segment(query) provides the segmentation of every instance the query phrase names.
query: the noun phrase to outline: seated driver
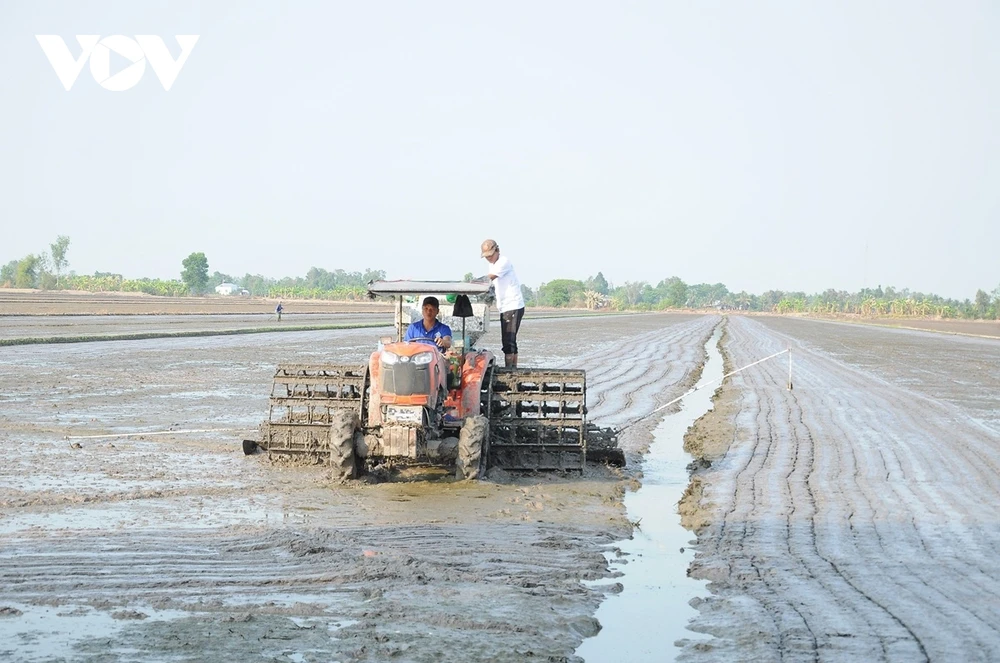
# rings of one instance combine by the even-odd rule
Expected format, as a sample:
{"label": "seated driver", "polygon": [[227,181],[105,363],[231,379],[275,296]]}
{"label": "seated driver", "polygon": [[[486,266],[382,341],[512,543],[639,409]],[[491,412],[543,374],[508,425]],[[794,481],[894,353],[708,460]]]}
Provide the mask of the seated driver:
{"label": "seated driver", "polygon": [[435,297],[429,296],[424,299],[422,306],[422,312],[423,318],[410,324],[405,332],[404,341],[414,341],[435,344],[442,352],[451,346],[452,338],[452,331],[449,326],[437,320],[437,316],[439,312],[439,300]]}

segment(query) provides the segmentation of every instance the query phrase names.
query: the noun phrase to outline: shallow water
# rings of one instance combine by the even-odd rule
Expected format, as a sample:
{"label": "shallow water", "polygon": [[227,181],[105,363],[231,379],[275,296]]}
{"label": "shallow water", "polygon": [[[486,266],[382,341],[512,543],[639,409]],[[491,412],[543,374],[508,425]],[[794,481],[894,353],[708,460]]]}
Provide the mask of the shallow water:
{"label": "shallow water", "polygon": [[[41,662],[72,660],[80,656],[82,650],[97,654],[98,660],[149,660],[142,650],[115,643],[122,631],[138,627],[168,629],[175,623],[185,620],[218,619],[215,613],[200,613],[196,610],[159,609],[139,604],[119,613],[113,614],[86,606],[63,605],[58,607],[17,604],[5,604],[6,608],[20,611],[0,616],[0,660],[35,661]],[[332,640],[339,639],[333,634],[341,629],[356,624],[355,620],[341,619],[333,615],[311,617],[277,616],[276,620],[286,620],[299,629],[325,631]],[[271,601],[268,607],[293,606],[305,600],[317,600],[316,596],[289,595]],[[188,658],[179,652],[162,652],[158,660],[179,660]],[[289,659],[295,661],[317,660],[315,656],[308,656],[311,652],[307,650],[299,653],[298,657],[289,654]]]}
{"label": "shallow water", "polygon": [[[87,606],[33,606],[7,603],[4,607],[20,610],[21,614],[11,614],[0,618],[0,656],[3,660],[40,661],[64,660],[74,655],[74,648],[78,642],[87,639],[109,638],[119,631],[131,625],[137,617],[117,619],[106,612],[95,610]],[[186,612],[175,610],[155,610],[143,605],[138,611],[150,622],[164,621],[189,616]],[[6,656],[17,656],[7,660]]]}
{"label": "shallow water", "polygon": [[695,640],[704,637],[687,629],[687,624],[698,612],[688,604],[695,597],[707,595],[706,582],[687,578],[687,569],[694,556],[691,532],[681,526],[677,505],[689,481],[687,466],[693,458],[683,450],[684,433],[694,422],[712,408],[713,387],[723,376],[723,363],[717,345],[721,331],[717,329],[706,345],[708,356],[697,390],[680,401],[680,411],[664,418],[654,431],[654,440],[644,460],[642,487],[626,495],[625,502],[629,519],[638,524],[631,539],[618,542],[613,547],[621,551],[607,553],[611,565],[624,560],[619,569],[623,575],[616,580],[625,588],[603,602],[595,615],[603,627],[598,635],[583,642],[575,653],[590,662],[673,661],[679,651],[673,643],[680,639]]}

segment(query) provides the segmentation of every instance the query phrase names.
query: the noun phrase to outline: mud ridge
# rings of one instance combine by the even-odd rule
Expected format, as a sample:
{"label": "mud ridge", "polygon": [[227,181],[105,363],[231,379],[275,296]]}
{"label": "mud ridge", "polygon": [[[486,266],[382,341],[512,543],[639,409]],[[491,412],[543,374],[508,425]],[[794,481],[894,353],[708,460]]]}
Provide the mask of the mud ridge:
{"label": "mud ridge", "polygon": [[[702,471],[724,456],[733,442],[736,430],[733,420],[736,407],[737,392],[730,386],[732,378],[725,378],[714,391],[712,398],[713,407],[690,426],[684,436],[684,450],[694,458],[689,466],[690,481],[678,505],[682,526],[696,534],[711,522],[712,507],[704,499]],[[728,316],[721,321],[722,330],[717,346],[723,361],[723,376],[734,370],[732,362],[726,348],[728,337]]]}
{"label": "mud ridge", "polygon": [[[768,363],[734,377],[723,386],[711,415],[690,430],[690,446],[705,460],[693,474],[688,525],[698,533],[697,554],[689,574],[708,580],[711,596],[700,602],[692,628],[716,636],[708,642],[683,644],[682,660],[754,659],[769,660],[991,660],[1000,656],[1000,624],[991,608],[1000,594],[1000,573],[990,559],[1000,540],[1000,530],[985,509],[1000,495],[1000,436],[993,419],[970,416],[995,398],[980,391],[991,375],[961,383],[954,379],[957,364],[974,376],[976,362],[1000,357],[1000,347],[993,342],[815,322],[731,316],[723,349],[733,364],[741,365],[791,345],[794,359],[794,390],[788,390],[785,362]],[[920,353],[903,357],[901,348]]]}

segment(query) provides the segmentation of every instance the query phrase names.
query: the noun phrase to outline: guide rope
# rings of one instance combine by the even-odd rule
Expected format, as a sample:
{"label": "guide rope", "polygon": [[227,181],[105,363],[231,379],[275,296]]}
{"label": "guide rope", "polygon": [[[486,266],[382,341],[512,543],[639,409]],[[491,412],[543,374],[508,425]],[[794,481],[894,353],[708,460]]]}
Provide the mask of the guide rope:
{"label": "guide rope", "polygon": [[[754,366],[779,356],[786,353],[790,355],[791,349],[786,347],[786,349],[742,367],[722,376],[700,385],[696,386],[678,397],[656,408],[646,414],[641,416],[617,430],[620,433],[637,423],[662,410],[674,404],[693,393],[710,385],[722,381],[727,378]],[[789,371],[789,377],[788,388],[791,389],[791,374]]]}

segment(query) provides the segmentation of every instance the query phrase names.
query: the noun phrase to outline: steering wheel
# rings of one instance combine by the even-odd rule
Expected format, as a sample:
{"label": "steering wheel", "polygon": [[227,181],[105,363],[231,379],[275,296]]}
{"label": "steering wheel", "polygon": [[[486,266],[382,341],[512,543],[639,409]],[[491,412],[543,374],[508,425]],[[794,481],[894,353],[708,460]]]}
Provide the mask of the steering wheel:
{"label": "steering wheel", "polygon": [[419,342],[431,345],[437,348],[442,348],[437,344],[436,339],[424,336],[423,336],[410,339],[406,342]]}

